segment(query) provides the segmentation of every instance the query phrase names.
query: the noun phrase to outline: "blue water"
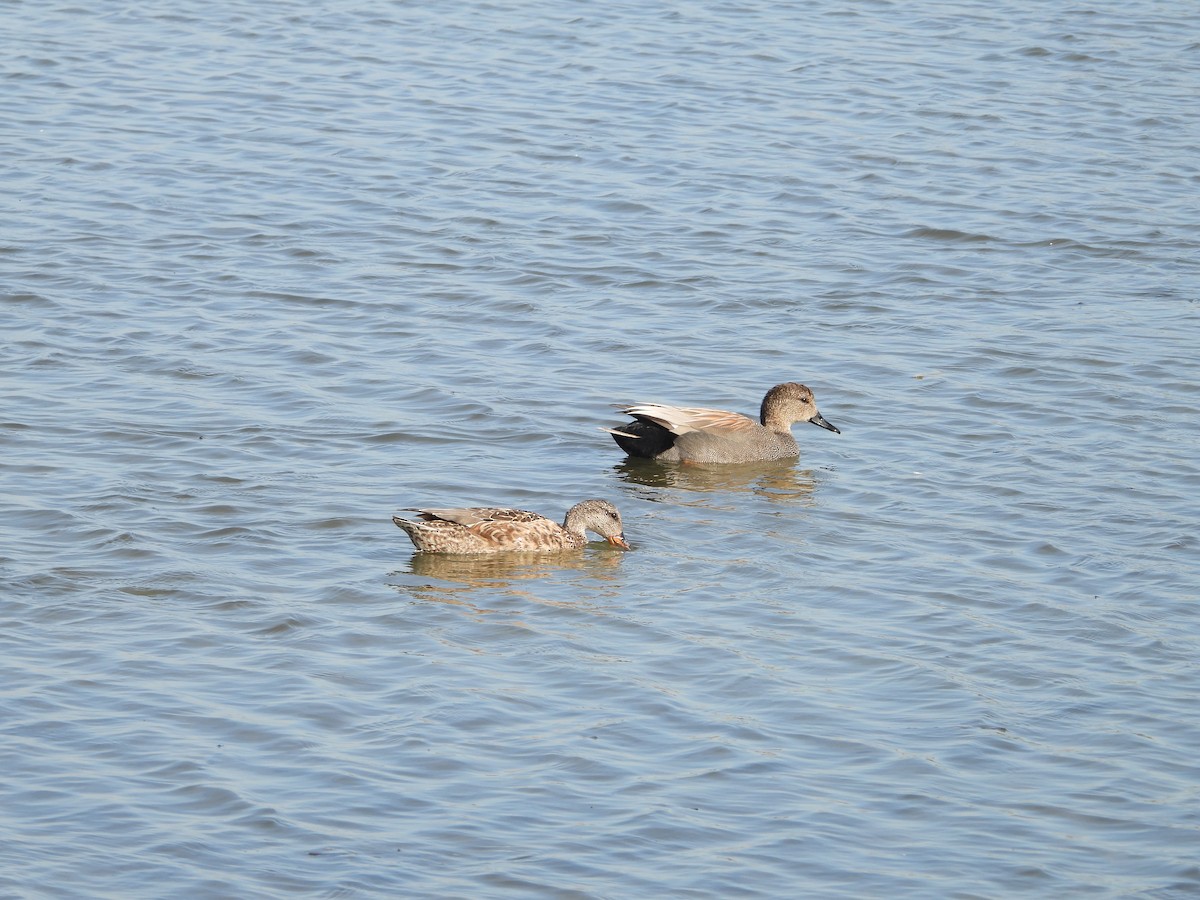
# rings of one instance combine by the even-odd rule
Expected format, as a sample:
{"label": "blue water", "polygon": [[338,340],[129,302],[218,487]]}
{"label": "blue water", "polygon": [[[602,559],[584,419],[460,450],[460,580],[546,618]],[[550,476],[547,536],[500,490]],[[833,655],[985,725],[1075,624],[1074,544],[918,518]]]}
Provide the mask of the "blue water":
{"label": "blue water", "polygon": [[[929,3],[677,5],[173,3],[91,7],[11,2],[0,17],[0,372],[0,897],[1187,897],[1200,891],[1198,585],[1200,190],[1200,52],[1191,4],[1145,0],[1093,8]],[[798,424],[801,459],[733,469],[630,463],[599,428],[623,421],[613,405],[643,400],[754,411],[770,385],[802,380],[842,435]],[[406,506],[513,505],[553,516],[594,495],[620,507],[632,553],[596,545],[566,558],[469,560],[418,555],[389,517]]]}

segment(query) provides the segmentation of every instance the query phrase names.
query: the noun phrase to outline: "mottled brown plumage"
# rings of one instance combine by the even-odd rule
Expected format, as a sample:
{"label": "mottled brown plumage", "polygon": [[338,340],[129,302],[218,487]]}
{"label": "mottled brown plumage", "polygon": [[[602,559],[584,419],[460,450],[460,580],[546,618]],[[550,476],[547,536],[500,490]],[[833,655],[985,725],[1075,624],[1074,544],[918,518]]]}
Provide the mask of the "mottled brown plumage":
{"label": "mottled brown plumage", "polygon": [[393,522],[405,531],[418,549],[427,552],[458,553],[489,553],[519,551],[552,551],[582,548],[587,542],[586,531],[593,531],[615,546],[630,549],[623,535],[620,513],[606,500],[590,499],[575,505],[567,513],[562,526],[536,513],[518,509],[493,508],[418,509],[415,520],[393,516]]}
{"label": "mottled brown plumage", "polygon": [[620,408],[636,420],[620,428],[606,429],[622,449],[631,456],[668,461],[711,463],[745,463],[798,456],[800,448],[791,433],[791,426],[798,421],[809,422],[836,433],[841,431],[824,419],[817,409],[811,390],[803,384],[789,382],[772,387],[763,399],[758,422],[743,414],[708,408],[684,408],[652,403],[643,403]]}

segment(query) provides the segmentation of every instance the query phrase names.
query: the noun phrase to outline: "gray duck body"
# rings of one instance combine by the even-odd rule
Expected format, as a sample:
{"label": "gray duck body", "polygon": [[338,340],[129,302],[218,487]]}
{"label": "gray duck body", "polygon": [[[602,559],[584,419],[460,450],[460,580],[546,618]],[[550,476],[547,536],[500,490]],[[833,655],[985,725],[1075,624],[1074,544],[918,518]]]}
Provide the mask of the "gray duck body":
{"label": "gray duck body", "polygon": [[772,387],[763,398],[758,421],[742,414],[708,408],[680,407],[651,403],[634,404],[621,409],[636,420],[619,428],[607,429],[621,448],[631,456],[670,462],[718,463],[748,463],[799,456],[799,448],[790,427],[801,420],[837,433],[841,431],[823,418],[817,408],[811,391],[806,385],[790,382]]}

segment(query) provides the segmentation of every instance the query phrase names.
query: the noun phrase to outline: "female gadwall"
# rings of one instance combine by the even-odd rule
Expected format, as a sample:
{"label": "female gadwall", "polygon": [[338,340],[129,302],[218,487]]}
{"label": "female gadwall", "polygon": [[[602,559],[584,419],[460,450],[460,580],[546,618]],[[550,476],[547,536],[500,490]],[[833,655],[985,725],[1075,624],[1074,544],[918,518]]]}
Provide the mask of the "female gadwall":
{"label": "female gadwall", "polygon": [[768,391],[762,402],[759,423],[742,414],[707,408],[683,408],[651,403],[643,403],[621,408],[623,412],[637,420],[618,429],[604,429],[612,434],[617,444],[629,455],[665,461],[709,463],[745,463],[798,456],[800,450],[790,430],[793,423],[805,420],[840,435],[840,430],[823,418],[816,408],[811,390],[802,384],[790,382],[777,385]]}
{"label": "female gadwall", "polygon": [[577,504],[567,511],[563,526],[536,513],[517,509],[495,508],[415,509],[419,522],[394,516],[392,521],[407,533],[413,544],[421,551],[449,553],[491,553],[511,551],[556,551],[582,548],[587,542],[586,531],[593,531],[615,546],[630,550],[623,534],[620,514],[612,504],[604,500],[590,499]]}

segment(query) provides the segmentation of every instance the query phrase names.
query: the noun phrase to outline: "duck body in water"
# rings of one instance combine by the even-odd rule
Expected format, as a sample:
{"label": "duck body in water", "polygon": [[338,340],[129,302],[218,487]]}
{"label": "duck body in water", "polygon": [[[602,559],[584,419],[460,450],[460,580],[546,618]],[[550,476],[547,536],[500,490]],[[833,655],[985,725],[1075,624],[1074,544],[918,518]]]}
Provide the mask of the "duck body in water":
{"label": "duck body in water", "polygon": [[599,534],[609,543],[623,549],[631,549],[624,537],[620,513],[606,500],[590,499],[577,504],[568,511],[562,525],[536,513],[518,509],[492,507],[417,509],[413,518],[393,516],[393,523],[404,530],[416,548],[426,552],[460,553],[535,552],[580,549],[586,545],[588,530]]}
{"label": "duck body in water", "polygon": [[739,413],[701,407],[679,407],[653,403],[639,403],[621,409],[635,421],[619,428],[606,429],[627,455],[669,462],[720,463],[743,463],[797,457],[800,449],[790,429],[795,422],[808,422],[840,435],[840,430],[825,419],[817,409],[811,390],[803,384],[789,382],[773,386],[762,400],[758,421]]}

